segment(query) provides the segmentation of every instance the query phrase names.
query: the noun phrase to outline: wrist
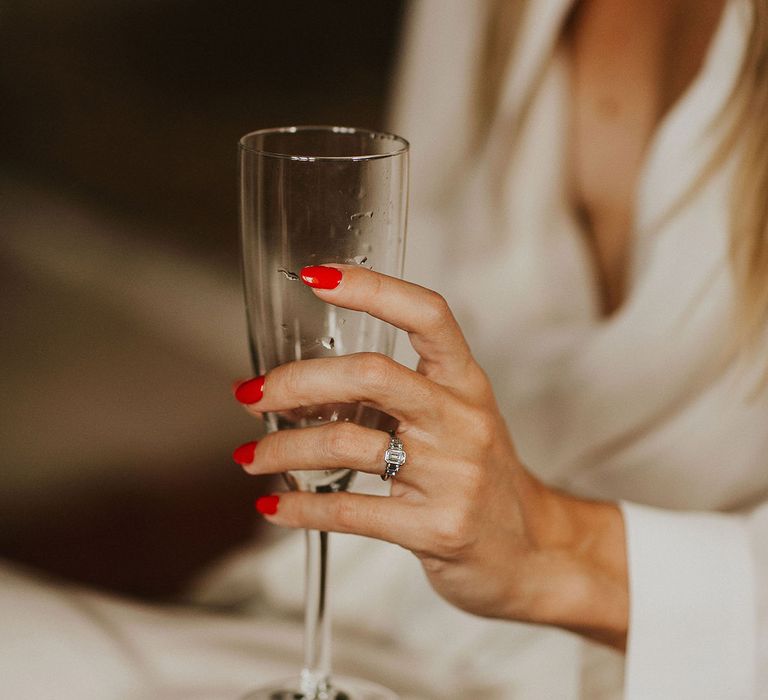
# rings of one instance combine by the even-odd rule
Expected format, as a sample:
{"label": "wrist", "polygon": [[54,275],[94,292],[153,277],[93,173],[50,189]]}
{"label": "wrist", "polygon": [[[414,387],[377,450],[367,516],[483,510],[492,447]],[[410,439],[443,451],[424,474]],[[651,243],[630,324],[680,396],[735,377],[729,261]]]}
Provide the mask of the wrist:
{"label": "wrist", "polygon": [[623,516],[615,503],[581,500],[538,484],[538,504],[531,529],[533,542],[526,574],[527,621],[562,627],[619,649],[625,648],[628,622],[628,580]]}

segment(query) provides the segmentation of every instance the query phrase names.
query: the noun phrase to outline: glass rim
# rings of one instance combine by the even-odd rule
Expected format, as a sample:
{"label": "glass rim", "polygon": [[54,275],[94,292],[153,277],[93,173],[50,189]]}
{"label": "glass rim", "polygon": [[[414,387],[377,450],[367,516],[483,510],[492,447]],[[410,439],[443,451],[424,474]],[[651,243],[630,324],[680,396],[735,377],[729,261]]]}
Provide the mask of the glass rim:
{"label": "glass rim", "polygon": [[[410,145],[407,140],[393,133],[373,130],[364,128],[326,125],[298,125],[294,126],[274,127],[255,130],[247,133],[239,139],[239,149],[261,156],[294,161],[312,162],[321,161],[363,161],[387,158],[403,154],[408,152]],[[346,156],[305,156],[293,154],[276,152],[254,147],[246,144],[246,140],[254,136],[278,134],[292,134],[311,131],[326,132],[341,134],[357,134],[364,135],[370,138],[386,139],[398,143],[398,148],[387,153],[365,154]]]}

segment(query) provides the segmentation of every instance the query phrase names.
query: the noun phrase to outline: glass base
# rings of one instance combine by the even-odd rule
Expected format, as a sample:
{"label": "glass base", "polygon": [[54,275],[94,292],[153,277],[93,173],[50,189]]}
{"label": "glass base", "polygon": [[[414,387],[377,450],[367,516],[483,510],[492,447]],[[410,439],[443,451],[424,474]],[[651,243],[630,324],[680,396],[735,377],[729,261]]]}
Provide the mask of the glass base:
{"label": "glass base", "polygon": [[242,700],[400,700],[398,696],[392,691],[373,683],[358,679],[334,675],[332,688],[310,698],[304,695],[301,690],[301,678],[296,676],[253,691],[242,698]]}

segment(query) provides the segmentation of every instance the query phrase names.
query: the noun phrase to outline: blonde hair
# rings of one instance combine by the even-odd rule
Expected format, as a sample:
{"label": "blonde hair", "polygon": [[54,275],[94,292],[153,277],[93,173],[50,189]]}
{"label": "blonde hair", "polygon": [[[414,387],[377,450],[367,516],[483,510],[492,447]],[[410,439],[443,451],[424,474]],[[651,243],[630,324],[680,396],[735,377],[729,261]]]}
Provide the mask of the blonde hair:
{"label": "blonde hair", "polygon": [[752,0],[753,21],[742,69],[733,94],[733,121],[718,158],[722,159],[737,143],[741,151],[741,160],[734,179],[731,201],[730,259],[736,288],[736,318],[737,337],[740,346],[753,347],[764,331],[768,314],[768,0]]}
{"label": "blonde hair", "polygon": [[[741,158],[733,182],[730,216],[730,263],[735,287],[734,332],[734,348],[739,351],[756,349],[758,341],[765,331],[768,318],[768,0],[751,0],[753,21],[741,70],[732,95],[718,121],[728,120],[725,135],[712,160],[678,203],[678,207],[687,201],[738,146]],[[487,132],[497,105],[503,70],[513,50],[528,0],[490,0],[485,41],[478,63],[476,102],[477,133]],[[524,109],[532,100],[523,101]]]}

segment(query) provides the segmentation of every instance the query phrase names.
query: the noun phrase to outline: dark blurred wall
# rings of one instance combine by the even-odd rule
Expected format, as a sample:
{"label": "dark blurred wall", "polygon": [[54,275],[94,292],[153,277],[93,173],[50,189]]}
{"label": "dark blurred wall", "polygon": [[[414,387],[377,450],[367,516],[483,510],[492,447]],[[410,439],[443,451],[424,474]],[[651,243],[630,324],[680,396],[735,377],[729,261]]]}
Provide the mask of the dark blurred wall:
{"label": "dark blurred wall", "polygon": [[96,201],[130,217],[151,219],[188,243],[229,256],[236,255],[236,143],[239,136],[255,128],[296,123],[332,123],[382,128],[402,6],[401,0],[227,0],[9,0],[0,9],[0,166]]}
{"label": "dark blurred wall", "polygon": [[240,346],[246,375],[245,330],[230,319],[244,316],[238,287],[237,216],[237,140],[243,133],[263,127],[303,122],[382,127],[403,4],[396,0],[228,0],[8,0],[0,4],[0,394],[0,554],[63,577],[143,597],[162,598],[176,594],[195,572],[233,546],[250,540],[256,522],[250,501],[270,484],[247,477],[228,458],[232,447],[252,437],[257,429],[228,393]]}

